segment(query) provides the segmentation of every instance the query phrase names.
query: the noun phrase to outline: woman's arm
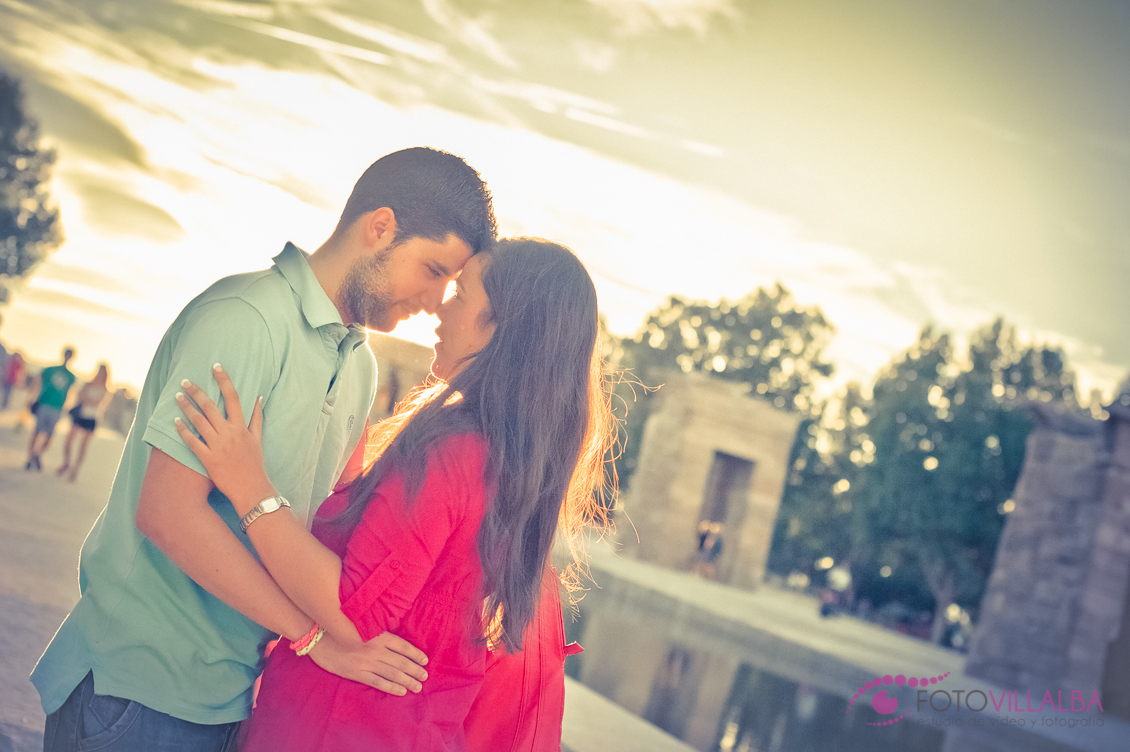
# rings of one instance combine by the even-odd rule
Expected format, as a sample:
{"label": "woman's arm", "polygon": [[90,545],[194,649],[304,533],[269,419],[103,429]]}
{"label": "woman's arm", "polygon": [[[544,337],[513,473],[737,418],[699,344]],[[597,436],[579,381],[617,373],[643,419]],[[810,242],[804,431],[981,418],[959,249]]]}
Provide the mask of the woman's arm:
{"label": "woman's arm", "polygon": [[[239,516],[243,517],[262,500],[278,494],[265,471],[261,446],[262,400],[257,398],[249,426],[245,425],[239,398],[227,374],[219,367],[214,374],[224,397],[228,415],[226,419],[205,393],[194,384],[184,382],[185,393],[200,406],[199,411],[182,395],[176,396],[181,407],[201,436],[196,436],[181,419],[177,419],[178,434],[201,460],[212,481],[228,498]],[[361,637],[352,622],[343,614],[338,594],[342,568],[341,560],[308,532],[305,525],[286,507],[261,516],[247,529],[247,533],[268,572],[287,596],[326,631],[326,635],[345,649],[362,645]],[[403,659],[390,664],[408,676],[387,677],[415,691],[421,687],[411,677],[423,680],[427,674],[421,667],[427,660],[423,653],[394,635],[387,633],[374,637]]]}
{"label": "woman's arm", "polygon": [[[453,533],[467,522],[467,513],[473,514],[476,528],[485,506],[484,468],[487,454],[486,444],[477,434],[452,435],[428,453],[426,476],[410,505],[401,482],[395,479],[380,491],[381,500],[370,504],[350,539],[344,563],[309,534],[302,523],[286,508],[261,516],[248,527],[249,534],[269,572],[296,604],[326,627],[355,628],[363,641],[397,628],[428,579]],[[226,375],[217,370],[216,377],[230,414],[226,420],[205,393],[189,384],[185,388],[204,414],[179,397],[184,412],[201,433],[202,443],[183,423],[177,424],[180,435],[201,460],[219,489],[228,495],[241,517],[261,501],[277,493],[264,472],[260,441],[263,408],[257,401],[249,426],[244,426],[237,395]]]}

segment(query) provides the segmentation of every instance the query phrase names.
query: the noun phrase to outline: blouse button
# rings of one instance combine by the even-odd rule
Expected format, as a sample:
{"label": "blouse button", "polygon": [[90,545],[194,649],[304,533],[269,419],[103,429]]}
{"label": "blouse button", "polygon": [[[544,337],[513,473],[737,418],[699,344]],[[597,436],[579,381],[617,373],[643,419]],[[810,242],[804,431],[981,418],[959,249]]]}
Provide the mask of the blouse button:
{"label": "blouse button", "polygon": [[399,569],[401,565],[399,560],[393,560],[390,564],[390,568],[395,569]]}

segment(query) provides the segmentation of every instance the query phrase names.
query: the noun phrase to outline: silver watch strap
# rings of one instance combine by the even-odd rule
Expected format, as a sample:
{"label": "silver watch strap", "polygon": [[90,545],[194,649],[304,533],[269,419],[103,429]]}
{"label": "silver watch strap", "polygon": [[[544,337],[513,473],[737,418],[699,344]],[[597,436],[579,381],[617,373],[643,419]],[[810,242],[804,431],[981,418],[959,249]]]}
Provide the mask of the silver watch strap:
{"label": "silver watch strap", "polygon": [[290,503],[282,496],[271,496],[261,501],[240,519],[240,527],[245,534],[250,524],[263,515],[275,511],[284,507],[291,507]]}

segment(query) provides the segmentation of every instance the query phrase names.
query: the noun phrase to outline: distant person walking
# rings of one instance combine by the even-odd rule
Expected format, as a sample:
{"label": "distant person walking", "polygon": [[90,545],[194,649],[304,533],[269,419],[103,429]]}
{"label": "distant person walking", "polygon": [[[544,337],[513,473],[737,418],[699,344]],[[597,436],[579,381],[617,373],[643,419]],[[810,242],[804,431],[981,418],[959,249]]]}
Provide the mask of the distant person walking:
{"label": "distant person walking", "polygon": [[36,426],[29,443],[29,454],[25,470],[41,470],[40,456],[49,445],[69,392],[76,379],[75,375],[68,369],[68,364],[75,354],[73,348],[68,347],[63,350],[63,360],[62,364],[44,369],[40,375],[40,391],[37,399],[33,406],[36,419]]}
{"label": "distant person walking", "polygon": [[[0,340],[0,376],[6,373],[11,356],[4,344]],[[0,324],[1,326],[4,318],[0,315]]]}
{"label": "distant person walking", "polygon": [[[85,384],[78,392],[76,403],[69,412],[72,422],[72,426],[63,449],[63,464],[57,471],[57,475],[62,476],[66,475],[69,482],[74,482],[84,459],[87,448],[97,424],[98,411],[108,394],[108,365],[101,363],[93,380]],[[78,453],[72,466],[71,462],[71,451],[76,435],[81,435]]]}
{"label": "distant person walking", "polygon": [[25,362],[21,352],[14,352],[9,358],[0,380],[0,391],[2,391],[2,403],[0,403],[0,409],[8,409],[12,391],[23,382],[25,373]]}

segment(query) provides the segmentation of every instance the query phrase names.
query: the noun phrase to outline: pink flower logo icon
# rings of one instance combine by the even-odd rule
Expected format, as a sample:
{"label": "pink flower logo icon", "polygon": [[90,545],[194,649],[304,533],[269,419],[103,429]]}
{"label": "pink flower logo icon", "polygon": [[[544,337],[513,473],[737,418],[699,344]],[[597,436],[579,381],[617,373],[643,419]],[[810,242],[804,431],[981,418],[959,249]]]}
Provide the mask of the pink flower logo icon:
{"label": "pink flower logo icon", "polygon": [[[913,677],[909,678],[904,675],[876,677],[859,688],[848,701],[848,706],[846,712],[850,712],[856,701],[863,699],[871,690],[876,690],[871,699],[871,705],[874,711],[883,716],[887,716],[896,712],[899,704],[898,699],[887,694],[888,690],[882,687],[893,685],[892,689],[905,686],[910,688],[923,687],[936,684],[946,679],[951,674],[948,672],[940,676],[919,678]],[[868,726],[890,726],[910,715],[910,710],[896,717],[877,722],[867,722]]]}

